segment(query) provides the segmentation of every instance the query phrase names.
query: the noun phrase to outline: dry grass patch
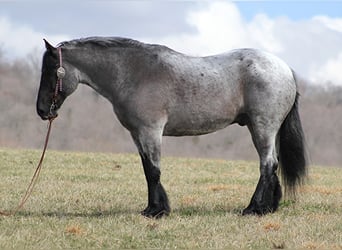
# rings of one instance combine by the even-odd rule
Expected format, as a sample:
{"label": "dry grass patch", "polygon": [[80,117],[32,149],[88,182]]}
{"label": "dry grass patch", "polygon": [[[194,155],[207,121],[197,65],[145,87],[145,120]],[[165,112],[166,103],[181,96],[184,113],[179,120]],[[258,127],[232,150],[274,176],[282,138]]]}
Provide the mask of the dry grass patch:
{"label": "dry grass patch", "polygon": [[68,227],[67,225],[65,232],[66,230],[66,233],[74,235],[81,235],[85,232],[84,231],[79,225],[69,225]]}
{"label": "dry grass patch", "polygon": [[342,187],[335,187],[317,186],[312,186],[308,187],[303,187],[299,190],[304,193],[318,193],[324,195],[331,195],[338,194],[342,193]]}
{"label": "dry grass patch", "polygon": [[272,223],[268,223],[263,226],[263,229],[268,232],[269,231],[278,231],[280,228],[281,227],[279,223],[274,223],[270,222]]}

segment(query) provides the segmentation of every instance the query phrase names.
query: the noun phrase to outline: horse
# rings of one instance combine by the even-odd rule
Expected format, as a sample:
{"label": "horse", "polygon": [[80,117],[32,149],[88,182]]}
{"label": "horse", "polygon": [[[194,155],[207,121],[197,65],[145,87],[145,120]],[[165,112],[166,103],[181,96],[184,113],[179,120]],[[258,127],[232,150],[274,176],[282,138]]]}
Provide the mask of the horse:
{"label": "horse", "polygon": [[191,136],[207,134],[237,123],[248,128],[260,160],[260,176],[254,193],[248,206],[242,210],[242,215],[262,215],[275,212],[278,208],[283,193],[278,176],[280,172],[286,193],[296,193],[297,187],[303,183],[307,172],[305,138],[298,110],[299,97],[296,74],[284,61],[269,53],[250,48],[235,49],[221,54],[203,57],[190,56],[175,51],[163,45],[142,43],[136,40],[119,37],[90,37],[62,42],[55,47],[44,39],[46,51],[43,56],[41,77],[36,106],[38,115],[44,120],[55,119],[65,99],[75,91],[79,83],[88,85],[110,102],[119,121],[130,133],[140,155],[147,183],[148,193],[147,207],[140,213],[145,217],[158,218],[168,215],[171,211],[167,194],[160,181],[161,172],[160,167],[162,136]]}

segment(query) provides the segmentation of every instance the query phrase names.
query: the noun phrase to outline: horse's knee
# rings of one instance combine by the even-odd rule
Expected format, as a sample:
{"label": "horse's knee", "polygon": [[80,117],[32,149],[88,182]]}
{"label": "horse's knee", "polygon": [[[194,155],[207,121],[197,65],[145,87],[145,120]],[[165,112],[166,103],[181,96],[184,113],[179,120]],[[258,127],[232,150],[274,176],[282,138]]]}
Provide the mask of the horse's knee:
{"label": "horse's knee", "polygon": [[159,168],[151,164],[147,164],[147,166],[145,165],[143,166],[146,179],[148,183],[155,184],[159,183],[160,181],[161,172]]}
{"label": "horse's knee", "polygon": [[270,158],[262,159],[261,158],[260,165],[260,173],[261,175],[266,177],[267,178],[271,177],[272,175],[276,174],[278,167],[278,160],[274,157],[268,157]]}
{"label": "horse's knee", "polygon": [[276,158],[272,157],[267,161],[265,165],[262,164],[261,168],[263,168],[261,171],[261,175],[264,179],[269,187],[270,191],[273,192],[275,197],[281,196],[281,188],[278,176],[277,177],[278,161]]}

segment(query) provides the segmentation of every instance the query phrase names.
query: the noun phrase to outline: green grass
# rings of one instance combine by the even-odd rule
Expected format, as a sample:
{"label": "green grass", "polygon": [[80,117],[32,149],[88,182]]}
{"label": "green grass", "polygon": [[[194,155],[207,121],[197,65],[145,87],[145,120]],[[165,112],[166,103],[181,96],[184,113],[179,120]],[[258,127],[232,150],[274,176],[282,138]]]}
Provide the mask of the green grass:
{"label": "green grass", "polygon": [[[342,249],[342,168],[311,167],[309,183],[301,188],[297,202],[283,201],[279,210],[275,213],[261,217],[255,216],[241,217],[240,212],[248,203],[258,181],[258,164],[253,162],[174,158],[162,158],[162,182],[169,195],[172,211],[170,216],[159,220],[147,219],[138,214],[145,207],[147,198],[147,187],[138,155],[126,155],[56,152],[48,151],[46,157],[40,178],[32,195],[24,207],[14,216],[0,218],[0,249],[14,248],[19,249],[62,249],[79,248],[83,249],[100,248],[253,248],[260,249],[271,248]],[[40,151],[0,149],[0,210],[9,210],[15,207],[23,194],[31,178],[40,155]]]}

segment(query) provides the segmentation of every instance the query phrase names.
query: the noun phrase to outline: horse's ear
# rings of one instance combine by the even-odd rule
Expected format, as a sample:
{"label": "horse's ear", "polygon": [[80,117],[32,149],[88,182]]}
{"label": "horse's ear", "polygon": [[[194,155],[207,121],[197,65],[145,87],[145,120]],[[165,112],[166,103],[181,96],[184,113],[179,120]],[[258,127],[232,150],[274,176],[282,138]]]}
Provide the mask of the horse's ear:
{"label": "horse's ear", "polygon": [[56,48],[49,43],[46,39],[43,39],[45,43],[46,50],[52,53],[54,53],[55,50],[56,52]]}

